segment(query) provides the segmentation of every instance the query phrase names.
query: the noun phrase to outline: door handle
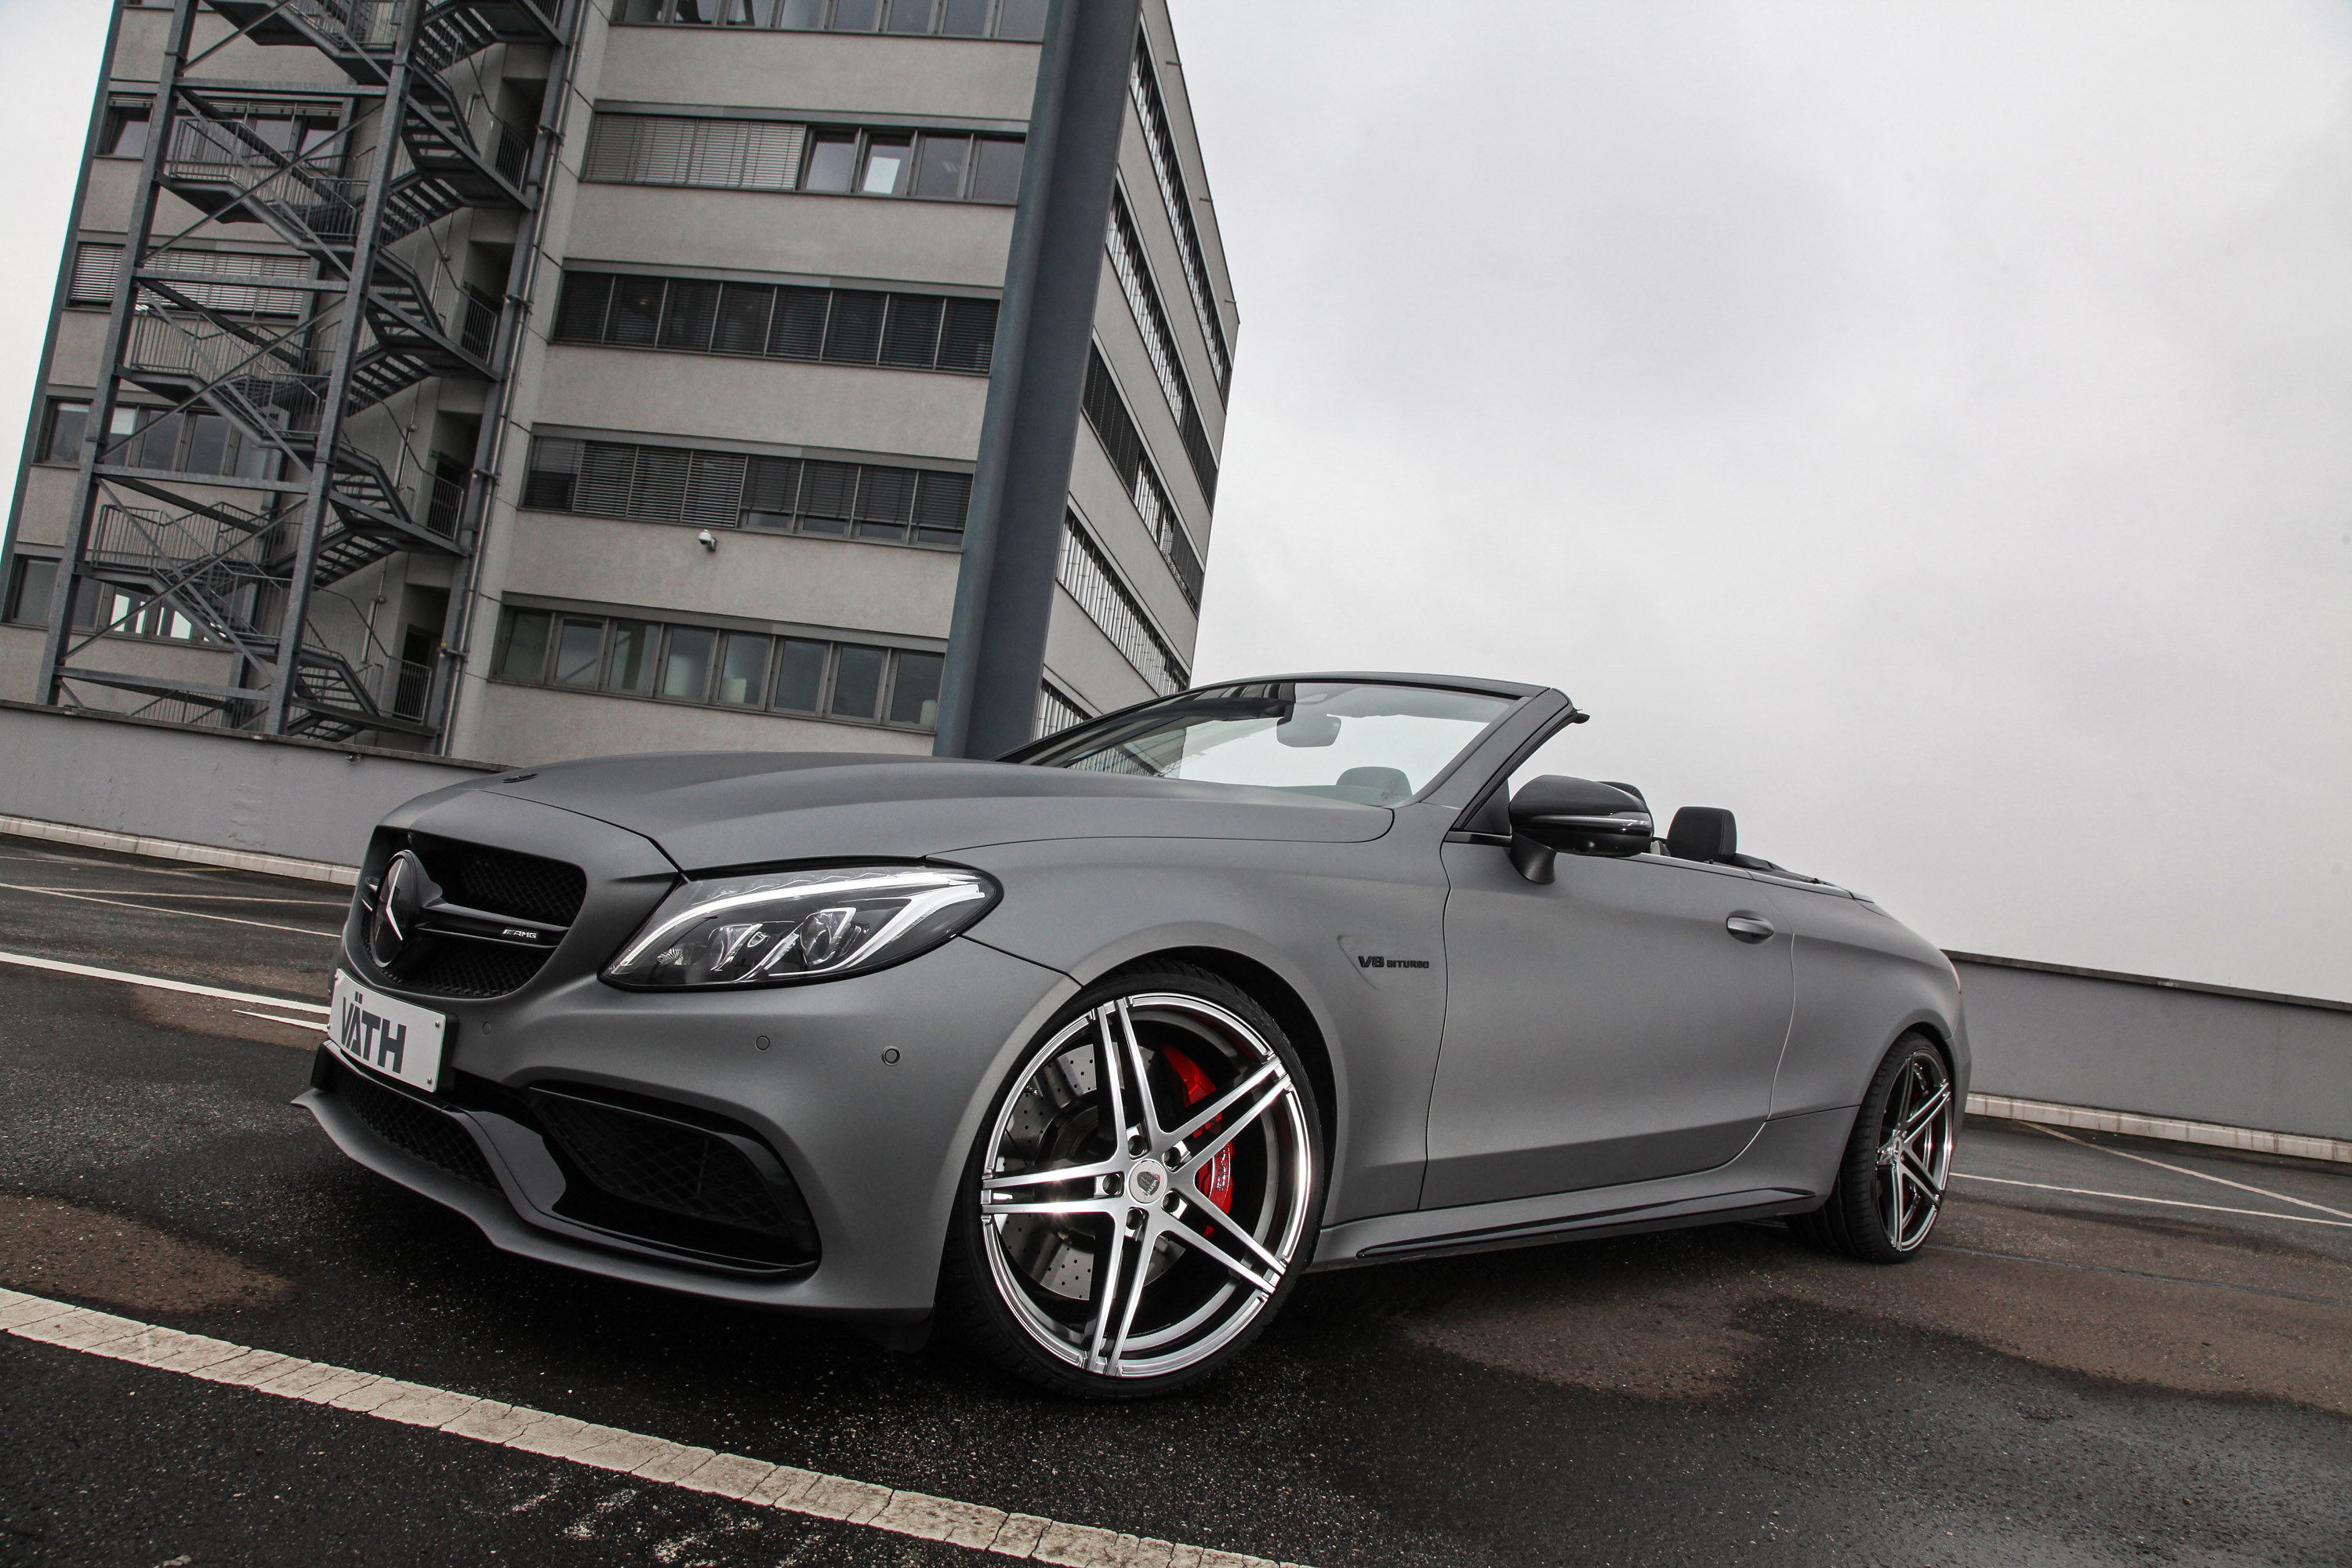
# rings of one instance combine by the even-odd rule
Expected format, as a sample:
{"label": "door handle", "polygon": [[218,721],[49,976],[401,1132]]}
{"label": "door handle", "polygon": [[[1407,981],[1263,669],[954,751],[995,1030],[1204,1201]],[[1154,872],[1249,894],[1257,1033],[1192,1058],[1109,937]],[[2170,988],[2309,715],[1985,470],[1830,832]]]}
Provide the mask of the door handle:
{"label": "door handle", "polygon": [[1736,939],[1751,943],[1761,942],[1774,936],[1776,929],[1769,921],[1755,916],[1735,913],[1727,918],[1725,924],[1727,931]]}

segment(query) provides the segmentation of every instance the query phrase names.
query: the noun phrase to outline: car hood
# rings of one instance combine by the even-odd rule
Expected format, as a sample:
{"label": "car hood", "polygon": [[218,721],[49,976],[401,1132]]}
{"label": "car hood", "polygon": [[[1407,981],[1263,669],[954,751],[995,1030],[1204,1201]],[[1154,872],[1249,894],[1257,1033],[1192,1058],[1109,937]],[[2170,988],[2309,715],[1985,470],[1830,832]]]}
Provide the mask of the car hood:
{"label": "car hood", "polygon": [[549,765],[473,786],[588,816],[648,837],[684,869],[693,870],[778,858],[871,855],[904,858],[1016,841],[1127,837],[1355,842],[1381,837],[1394,820],[1391,810],[1274,789],[1234,786],[990,762],[862,753],[671,752],[624,756]]}

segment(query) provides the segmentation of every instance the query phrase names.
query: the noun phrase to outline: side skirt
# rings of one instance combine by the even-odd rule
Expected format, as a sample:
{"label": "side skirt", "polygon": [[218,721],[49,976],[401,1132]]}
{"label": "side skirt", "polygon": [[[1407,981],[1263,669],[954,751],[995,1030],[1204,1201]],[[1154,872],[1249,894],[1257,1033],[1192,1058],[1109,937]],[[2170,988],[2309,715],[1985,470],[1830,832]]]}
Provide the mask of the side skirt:
{"label": "side skirt", "polygon": [[1854,1108],[1846,1107],[1769,1121],[1740,1156],[1714,1170],[1613,1187],[1370,1217],[1324,1228],[1311,1267],[1318,1270],[1364,1265],[1402,1258],[1490,1250],[1552,1241],[1763,1217],[1811,1210],[1826,1195],[1851,1128]]}

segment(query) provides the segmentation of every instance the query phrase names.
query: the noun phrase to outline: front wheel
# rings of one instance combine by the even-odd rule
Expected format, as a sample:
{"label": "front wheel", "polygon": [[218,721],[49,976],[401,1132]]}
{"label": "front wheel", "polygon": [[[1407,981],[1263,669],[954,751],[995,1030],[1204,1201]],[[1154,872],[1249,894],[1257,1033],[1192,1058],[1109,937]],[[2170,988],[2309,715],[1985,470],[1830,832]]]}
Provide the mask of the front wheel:
{"label": "front wheel", "polygon": [[1883,1061],[1862,1101],[1831,1196],[1820,1210],[1790,1219],[1790,1229],[1816,1246],[1864,1260],[1883,1263],[1905,1262],[1923,1248],[1940,1214],[1959,1118],[1950,1075],[1941,1052],[1924,1036],[1912,1032],[1897,1041]]}
{"label": "front wheel", "polygon": [[1323,1188],[1319,1130],[1310,1081],[1280,1026],[1245,993],[1207,971],[1172,964],[1110,977],[1082,994],[1029,1048],[1001,1091],[966,1165],[948,1239],[942,1303],[966,1340],[1009,1372],[1063,1394],[1122,1399],[1169,1392],[1206,1376],[1238,1354],[1275,1314],[1310,1250]]}

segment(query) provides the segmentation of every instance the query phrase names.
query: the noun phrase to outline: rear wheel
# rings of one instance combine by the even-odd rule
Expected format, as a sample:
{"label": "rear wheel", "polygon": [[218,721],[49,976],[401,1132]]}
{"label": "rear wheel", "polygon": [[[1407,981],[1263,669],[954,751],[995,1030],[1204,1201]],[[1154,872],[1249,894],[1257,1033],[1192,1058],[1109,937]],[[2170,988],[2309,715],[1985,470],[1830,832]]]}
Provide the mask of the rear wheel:
{"label": "rear wheel", "polygon": [[1898,1040],[1884,1059],[1859,1109],[1831,1197],[1819,1211],[1790,1219],[1790,1228],[1817,1246],[1864,1260],[1885,1263],[1905,1262],[1924,1247],[1939,1215],[1958,1122],[1958,1110],[1948,1068],[1940,1051],[1926,1037],[1913,1032]]}
{"label": "rear wheel", "polygon": [[1310,1247],[1321,1196],[1321,1151],[1311,1086],[1284,1031],[1253,999],[1221,977],[1183,965],[1113,976],[1082,994],[1033,1045],[1003,1088],[969,1159],[950,1231],[942,1303],[967,1340],[1009,1372],[1062,1393],[1118,1399],[1169,1392],[1208,1375],[1241,1352],[1278,1310]]}

